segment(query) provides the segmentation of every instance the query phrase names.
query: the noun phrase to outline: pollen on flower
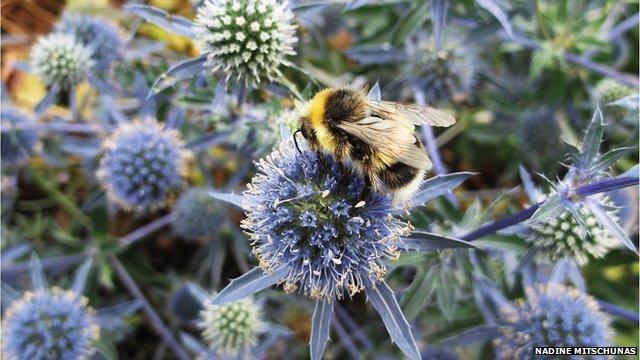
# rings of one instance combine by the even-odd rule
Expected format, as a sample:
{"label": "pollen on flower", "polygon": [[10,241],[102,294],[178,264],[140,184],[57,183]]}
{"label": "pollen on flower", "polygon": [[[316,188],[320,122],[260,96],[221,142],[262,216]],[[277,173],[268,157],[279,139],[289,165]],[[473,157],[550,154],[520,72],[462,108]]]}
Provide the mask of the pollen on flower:
{"label": "pollen on flower", "polygon": [[279,65],[287,64],[286,56],[295,54],[293,46],[297,40],[295,33],[295,27],[292,23],[293,15],[289,9],[287,1],[266,0],[262,1],[244,0],[205,0],[203,4],[199,7],[196,19],[197,45],[201,53],[207,56],[207,64],[211,71],[221,70],[235,74],[237,78],[252,83],[258,83],[265,79],[269,80],[280,75]]}
{"label": "pollen on flower", "polygon": [[[330,300],[358,294],[367,284],[374,284],[386,274],[385,260],[395,258],[399,236],[405,233],[407,224],[390,215],[395,212],[389,195],[365,192],[364,180],[351,168],[342,176],[335,161],[310,151],[298,153],[292,141],[286,141],[272,154],[257,162],[258,174],[252,179],[252,184],[243,196],[247,216],[243,223],[243,227],[251,237],[252,252],[260,261],[260,265],[265,272],[283,274],[280,279],[284,284],[286,292],[297,290],[315,299]],[[275,207],[273,199],[280,199]]]}

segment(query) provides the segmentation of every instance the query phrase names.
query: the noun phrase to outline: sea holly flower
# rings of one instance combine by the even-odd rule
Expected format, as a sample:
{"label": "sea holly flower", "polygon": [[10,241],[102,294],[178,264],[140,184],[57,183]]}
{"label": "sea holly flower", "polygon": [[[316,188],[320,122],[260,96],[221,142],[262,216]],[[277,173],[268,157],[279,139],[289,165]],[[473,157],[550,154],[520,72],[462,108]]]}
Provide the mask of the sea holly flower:
{"label": "sea holly flower", "polygon": [[125,209],[140,211],[152,210],[165,205],[171,192],[183,186],[183,177],[186,171],[186,161],[190,156],[190,152],[185,148],[177,130],[166,128],[154,119],[149,118],[121,124],[103,143],[104,152],[96,176],[106,190],[109,199]]}
{"label": "sea holly flower", "polygon": [[31,68],[42,80],[46,85],[51,86],[57,85],[64,89],[68,89],[76,85],[87,78],[87,75],[94,62],[91,58],[91,51],[72,35],[55,33],[40,38],[30,51],[30,64]]}
{"label": "sea holly flower", "polygon": [[[321,358],[329,333],[329,326],[334,303],[338,299],[349,298],[363,291],[382,318],[393,340],[410,358],[419,359],[420,355],[408,325],[391,290],[384,280],[388,270],[386,263],[398,257],[403,250],[431,250],[472,246],[466,242],[429,233],[411,234],[409,224],[399,218],[404,210],[393,207],[391,195],[366,191],[363,179],[348,165],[341,167],[329,157],[305,149],[300,153],[290,139],[281,143],[279,148],[256,164],[258,171],[242,197],[232,194],[211,194],[217,198],[242,207],[248,215],[241,225],[251,238],[252,251],[260,265],[232,282],[215,297],[213,304],[219,305],[234,301],[277,283],[281,283],[286,292],[298,292],[315,299],[310,350],[312,359]],[[453,174],[428,180],[414,201],[418,205],[451,189],[467,178],[470,174]]]}
{"label": "sea holly flower", "polygon": [[124,46],[124,40],[117,25],[106,19],[97,16],[85,15],[70,13],[65,13],[59,22],[54,26],[54,33],[67,34],[74,36],[77,41],[91,50],[91,57],[98,65],[105,66],[110,62],[119,58],[122,54]]}
{"label": "sea holly flower", "polygon": [[225,227],[224,218],[224,209],[219,202],[210,196],[210,190],[203,188],[192,188],[180,196],[172,211],[173,215],[172,226],[175,232],[188,239],[195,239],[204,237],[217,233],[221,227]]}
{"label": "sea holly flower", "polygon": [[38,140],[38,136],[37,123],[32,115],[9,104],[3,103],[0,112],[0,119],[2,128],[1,145],[1,154],[3,165],[7,164],[12,165],[21,165],[31,155]]}
{"label": "sea holly flower", "polygon": [[193,322],[201,332],[204,343],[189,335],[182,334],[183,343],[201,359],[219,358],[224,359],[251,359],[264,357],[264,353],[275,340],[292,335],[290,330],[281,326],[268,322],[262,306],[261,301],[248,298],[220,305],[213,304],[215,294],[210,294],[196,284],[187,282],[181,289],[181,303],[189,302],[199,309],[199,314]]}
{"label": "sea holly flower", "polygon": [[579,149],[567,143],[571,163],[568,167],[568,171],[564,178],[556,183],[551,182],[545,178],[548,185],[553,189],[536,211],[528,222],[529,225],[540,224],[555,220],[565,212],[569,212],[577,224],[583,236],[594,236],[588,231],[595,228],[586,224],[592,216],[596,218],[598,224],[629,249],[637,253],[636,247],[620,226],[605,197],[592,195],[601,192],[603,188],[615,189],[617,183],[621,187],[628,186],[629,181],[637,181],[637,173],[611,179],[608,170],[614,164],[627,152],[629,148],[620,148],[611,150],[605,154],[599,155],[598,150],[602,141],[604,127],[602,112],[597,108],[589,125]]}
{"label": "sea holly flower", "polygon": [[501,310],[501,318],[504,324],[500,328],[502,335],[494,341],[497,348],[497,355],[499,359],[530,359],[534,347],[600,347],[609,345],[612,332],[610,328],[608,316],[601,311],[595,299],[577,289],[568,287],[557,283],[535,285],[526,289],[526,299],[504,306]]}
{"label": "sea holly flower", "polygon": [[234,78],[244,85],[254,85],[281,77],[280,67],[290,65],[286,57],[295,54],[293,47],[297,40],[293,23],[293,14],[290,9],[288,1],[221,0],[221,1],[206,0],[198,7],[195,22],[191,22],[185,18],[168,14],[162,10],[144,5],[130,5],[126,7],[130,12],[171,32],[191,38],[195,41],[201,53],[200,57],[184,61],[172,67],[155,82],[152,92],[156,93],[183,80],[191,78],[203,72],[217,72],[221,74],[216,99],[223,99],[222,95],[227,81]]}
{"label": "sea holly flower", "polygon": [[40,261],[33,256],[29,264],[33,289],[22,294],[3,283],[3,306],[6,310],[3,315],[2,342],[4,356],[11,359],[68,359],[72,360],[89,359],[98,351],[97,345],[102,333],[117,330],[121,331],[125,324],[118,318],[134,312],[138,305],[136,301],[106,310],[95,310],[88,304],[88,300],[83,294],[91,265],[90,260],[80,267],[76,273],[71,287],[66,290],[56,286],[48,287]]}

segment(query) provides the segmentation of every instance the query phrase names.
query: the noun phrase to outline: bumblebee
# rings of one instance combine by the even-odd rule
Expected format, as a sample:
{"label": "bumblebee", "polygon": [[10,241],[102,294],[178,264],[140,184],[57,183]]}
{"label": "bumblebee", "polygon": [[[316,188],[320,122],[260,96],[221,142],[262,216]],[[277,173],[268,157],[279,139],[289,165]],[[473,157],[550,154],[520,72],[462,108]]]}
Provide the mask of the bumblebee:
{"label": "bumblebee", "polygon": [[308,144],[310,149],[330,156],[341,164],[350,163],[363,177],[370,190],[378,192],[387,192],[393,194],[395,204],[401,204],[409,199],[420,187],[426,173],[433,166],[423,146],[414,133],[415,125],[449,126],[455,123],[455,119],[450,115],[434,108],[400,104],[394,102],[369,100],[363,90],[345,87],[324,89],[316,94],[306,105],[302,111],[299,120],[300,127],[293,136],[300,132]]}

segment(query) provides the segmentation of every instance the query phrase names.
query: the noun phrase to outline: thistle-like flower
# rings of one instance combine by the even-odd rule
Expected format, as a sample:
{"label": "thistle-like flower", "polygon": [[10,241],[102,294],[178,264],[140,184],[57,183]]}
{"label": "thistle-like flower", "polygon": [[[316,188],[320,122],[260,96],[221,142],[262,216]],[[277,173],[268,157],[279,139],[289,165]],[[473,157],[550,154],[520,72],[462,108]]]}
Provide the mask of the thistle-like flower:
{"label": "thistle-like flower", "polygon": [[262,331],[263,322],[261,309],[251,298],[246,298],[235,302],[222,305],[217,305],[207,304],[201,312],[198,324],[205,342],[216,352],[224,356],[238,356],[257,344],[258,336]]}
{"label": "thistle-like flower", "polygon": [[29,264],[32,289],[21,293],[7,284],[2,284],[3,293],[2,340],[3,359],[54,359],[85,360],[91,358],[97,352],[104,355],[97,346],[98,340],[102,341],[106,346],[110,346],[110,335],[100,340],[101,335],[115,331],[120,333],[124,328],[124,323],[121,318],[135,311],[139,305],[136,301],[122,304],[115,307],[96,311],[88,305],[88,300],[83,294],[92,263],[89,259],[74,274],[72,286],[66,290],[56,286],[49,287],[48,283],[42,270],[42,263],[33,255]]}
{"label": "thistle-like flower", "polygon": [[173,210],[173,219],[172,226],[175,232],[184,237],[190,239],[194,239],[203,237],[214,234],[224,225],[223,220],[223,209],[220,203],[212,197],[209,190],[202,188],[192,188],[180,196]]}
{"label": "thistle-like flower", "polygon": [[461,36],[450,34],[444,40],[440,49],[436,50],[433,39],[426,37],[422,37],[412,46],[407,49],[408,59],[406,72],[411,75],[412,83],[424,92],[426,102],[435,103],[453,100],[456,96],[468,93],[476,82],[476,74],[478,61],[475,55],[475,50],[459,41]]}
{"label": "thistle-like flower", "polygon": [[610,115],[617,120],[623,119],[629,112],[627,108],[610,104],[625,97],[634,94],[634,89],[611,79],[606,78],[597,83],[594,92],[595,100],[601,103],[605,106],[605,113]]}
{"label": "thistle-like flower", "polygon": [[59,22],[55,25],[54,30],[56,33],[67,34],[74,36],[82,44],[91,50],[92,54],[92,59],[97,63],[105,63],[117,59],[121,54],[124,44],[120,31],[116,25],[110,21],[97,16],[85,15],[66,13]]}
{"label": "thistle-like flower", "polygon": [[295,54],[292,46],[297,40],[295,34],[295,27],[292,23],[293,15],[289,8],[287,1],[266,0],[262,1],[248,0],[206,0],[199,8],[195,22],[196,40],[199,49],[202,54],[207,56],[207,64],[211,71],[221,70],[230,73],[234,73],[237,78],[253,83],[258,83],[262,80],[271,79],[280,74],[279,66],[287,63],[286,56]]}
{"label": "thistle-like flower", "polygon": [[30,65],[32,69],[42,80],[46,84],[50,86],[58,85],[62,88],[69,88],[83,81],[94,64],[92,59],[90,50],[79,42],[73,35],[55,33],[40,38],[31,50],[30,57]]}
{"label": "thistle-like flower", "polygon": [[120,125],[110,137],[106,139],[103,145],[104,151],[97,174],[110,199],[124,208],[138,211],[151,210],[162,206],[167,202],[170,192],[183,185],[183,176],[186,171],[186,160],[191,153],[186,149],[176,130],[166,129],[154,119],[149,118],[141,121],[136,121]]}
{"label": "thistle-like flower", "polygon": [[[582,228],[569,211],[566,211],[556,218],[551,220],[531,225],[532,233],[528,240],[536,250],[537,257],[555,263],[563,258],[571,258],[579,265],[586,265],[590,260],[603,257],[613,247],[617,246],[618,240],[608,231],[600,225],[594,215],[584,207],[580,207],[577,213],[584,227]],[[613,219],[617,219],[615,211],[611,210],[608,215]],[[602,200],[601,203],[609,204],[609,200]]]}
{"label": "thistle-like flower", "polygon": [[503,336],[495,340],[498,351],[498,357],[502,359],[531,359],[532,348],[538,346],[565,347],[582,346],[608,346],[611,333],[608,319],[605,314],[601,312],[595,299],[579,290],[555,283],[545,284],[526,289],[527,299],[506,307],[502,311],[502,316],[506,326],[501,327]]}
{"label": "thistle-like flower", "polygon": [[2,128],[1,143],[1,155],[3,163],[14,165],[18,165],[24,162],[30,155],[38,139],[38,132],[36,128],[37,124],[29,114],[7,104],[3,104],[0,113],[1,124]]}
{"label": "thistle-like flower", "polygon": [[3,348],[8,358],[13,359],[88,359],[95,351],[95,346],[99,336],[99,328],[94,310],[87,306],[87,299],[80,294],[54,287],[53,288],[24,293],[21,299],[14,301],[4,314],[3,321]]}
{"label": "thistle-like flower", "polygon": [[254,253],[265,273],[281,274],[285,291],[299,291],[313,298],[328,301],[343,297],[345,293],[352,296],[364,289],[365,285],[374,284],[387,273],[384,261],[398,256],[396,245],[400,235],[407,233],[408,225],[395,218],[390,196],[377,193],[366,193],[363,179],[348,167],[343,174],[334,160],[309,151],[300,154],[289,140],[282,143],[279,149],[257,164],[258,171],[244,195],[244,202],[247,215],[242,227],[250,234]]}

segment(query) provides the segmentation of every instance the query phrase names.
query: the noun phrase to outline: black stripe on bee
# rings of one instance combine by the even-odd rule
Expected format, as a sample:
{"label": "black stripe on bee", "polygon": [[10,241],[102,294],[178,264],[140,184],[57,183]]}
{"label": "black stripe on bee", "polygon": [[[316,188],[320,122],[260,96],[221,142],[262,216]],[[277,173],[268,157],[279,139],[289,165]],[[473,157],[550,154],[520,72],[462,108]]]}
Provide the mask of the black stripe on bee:
{"label": "black stripe on bee", "polygon": [[378,172],[378,175],[381,181],[390,189],[397,189],[407,185],[413,181],[419,173],[419,169],[403,163],[398,162],[390,166],[388,166],[384,169]]}
{"label": "black stripe on bee", "polygon": [[359,93],[350,89],[337,89],[329,94],[326,99],[324,117],[325,122],[330,125],[343,121],[356,122],[365,117],[365,109],[364,102]]}

